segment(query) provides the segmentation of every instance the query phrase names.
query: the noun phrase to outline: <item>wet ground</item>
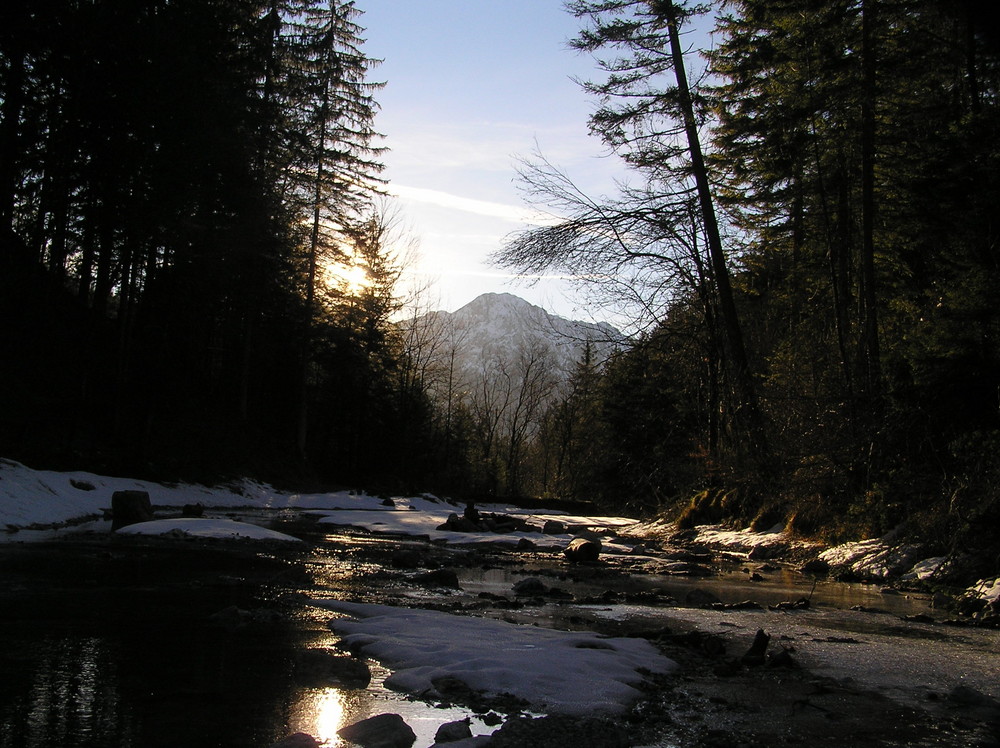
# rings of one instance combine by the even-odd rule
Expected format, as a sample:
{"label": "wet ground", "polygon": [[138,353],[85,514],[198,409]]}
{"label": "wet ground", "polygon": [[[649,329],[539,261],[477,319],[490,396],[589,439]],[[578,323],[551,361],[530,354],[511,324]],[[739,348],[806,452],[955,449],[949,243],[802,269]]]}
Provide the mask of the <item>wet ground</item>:
{"label": "wet ground", "polygon": [[[322,533],[306,522],[285,519],[279,528],[308,539],[306,547],[83,535],[50,542],[0,545],[0,748],[143,746],[265,746],[300,730],[336,747],[338,727],[386,710],[402,714],[418,735],[416,747],[430,746],[439,724],[471,715],[474,733],[486,733],[486,706],[424,704],[380,687],[386,673],[372,662],[373,683],[363,690],[319,686],[303,678],[297,661],[304,648],[335,648],[337,639],[326,626],[329,614],[310,605],[308,598],[333,597],[368,602],[423,606],[538,625],[647,636],[684,666],[619,726],[636,746],[835,745],[997,745],[996,713],[989,699],[1000,697],[996,631],[945,625],[947,614],[931,608],[929,595],[890,594],[872,586],[817,582],[782,566],[715,564],[711,577],[656,574],[659,559],[636,555],[573,568],[552,552],[452,547],[406,538],[373,537],[357,530]],[[739,661],[760,628],[771,636],[771,654],[787,651],[785,666],[747,667]],[[422,574],[454,570],[459,588],[434,580],[417,580]],[[514,585],[531,576],[542,584],[533,594],[516,595]],[[805,599],[809,608],[783,609],[780,604]],[[524,744],[559,745],[556,737]],[[903,621],[918,614],[935,622]]]}

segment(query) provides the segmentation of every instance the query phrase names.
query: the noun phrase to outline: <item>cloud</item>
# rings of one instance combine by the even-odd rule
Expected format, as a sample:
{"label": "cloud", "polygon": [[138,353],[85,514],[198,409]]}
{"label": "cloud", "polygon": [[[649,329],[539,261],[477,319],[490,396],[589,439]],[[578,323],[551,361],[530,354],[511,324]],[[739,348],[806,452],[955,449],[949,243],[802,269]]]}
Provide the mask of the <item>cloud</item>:
{"label": "cloud", "polygon": [[549,225],[555,222],[553,218],[524,206],[518,206],[460,196],[437,190],[393,184],[389,187],[389,192],[404,200],[433,205],[448,209],[461,211],[487,217],[497,218],[519,224],[542,225]]}

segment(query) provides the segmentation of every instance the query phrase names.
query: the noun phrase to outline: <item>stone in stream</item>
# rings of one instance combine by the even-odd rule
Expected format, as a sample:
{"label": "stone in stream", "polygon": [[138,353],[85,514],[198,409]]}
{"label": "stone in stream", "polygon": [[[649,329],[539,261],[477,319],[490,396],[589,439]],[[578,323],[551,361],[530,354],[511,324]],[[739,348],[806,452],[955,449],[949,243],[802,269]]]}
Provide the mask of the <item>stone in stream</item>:
{"label": "stone in stream", "polygon": [[472,737],[470,725],[470,719],[467,717],[464,719],[447,723],[440,726],[435,734],[435,743],[446,743],[461,740]]}
{"label": "stone in stream", "polygon": [[553,535],[565,534],[567,532],[567,528],[564,523],[554,520],[546,520],[543,526],[542,530],[542,534]]}
{"label": "stone in stream", "polygon": [[423,586],[430,587],[440,587],[452,589],[460,589],[460,583],[456,572],[452,569],[438,569],[428,572],[419,574],[412,577],[412,581]]}
{"label": "stone in stream", "polygon": [[112,496],[112,513],[113,517],[112,532],[125,526],[152,520],[154,517],[148,492],[136,490],[115,491]]}
{"label": "stone in stream", "polygon": [[759,629],[750,648],[741,659],[742,664],[752,667],[765,664],[767,650],[770,640],[770,636],[765,633],[762,629]]}
{"label": "stone in stream", "polygon": [[601,549],[601,544],[599,540],[581,537],[577,537],[570,541],[569,545],[564,550],[564,554],[567,560],[572,563],[580,563],[595,562],[598,560]]}
{"label": "stone in stream", "polygon": [[366,663],[353,657],[337,654],[325,649],[306,649],[296,656],[296,673],[298,680],[308,685],[325,686],[338,686],[350,689],[365,689],[369,684],[372,676]]}
{"label": "stone in stream", "polygon": [[399,714],[383,713],[339,729],[336,734],[344,740],[368,748],[410,748],[416,740],[416,735]]}
{"label": "stone in stream", "polygon": [[515,583],[512,588],[515,595],[522,596],[545,595],[549,590],[537,577],[528,577]]}

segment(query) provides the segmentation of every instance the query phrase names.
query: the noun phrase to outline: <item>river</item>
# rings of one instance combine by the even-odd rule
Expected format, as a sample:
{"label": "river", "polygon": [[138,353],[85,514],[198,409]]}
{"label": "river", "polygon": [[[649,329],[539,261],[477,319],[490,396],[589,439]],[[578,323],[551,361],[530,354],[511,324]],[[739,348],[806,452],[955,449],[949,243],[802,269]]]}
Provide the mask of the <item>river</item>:
{"label": "river", "polygon": [[[252,544],[114,537],[103,534],[70,535],[52,542],[0,545],[0,748],[50,748],[268,746],[292,732],[309,732],[327,746],[338,746],[337,728],[385,710],[400,713],[417,733],[416,747],[430,746],[439,724],[471,716],[475,733],[489,730],[469,708],[416,701],[380,686],[387,672],[372,662],[373,682],[366,690],[324,687],[303,680],[297,661],[304,648],[335,648],[337,640],[326,625],[328,615],[307,603],[312,596],[407,605],[429,605],[535,625],[626,633],[642,629],[711,635],[737,657],[762,628],[800,665],[792,681],[782,674],[789,699],[819,682],[843,685],[853,700],[839,708],[864,712],[870,696],[894,705],[891,714],[935,745],[959,745],[981,732],[983,721],[956,711],[948,697],[958,685],[998,699],[997,631],[901,620],[919,613],[941,619],[926,595],[890,594],[870,585],[815,582],[786,567],[774,567],[750,582],[750,568],[720,563],[710,577],[649,574],[640,561],[569,567],[554,553],[462,549],[412,540],[291,524],[285,527],[309,539],[302,549]],[[711,731],[764,733],[750,717],[739,720],[740,709],[753,703],[766,714],[771,702],[746,690],[775,687],[767,673],[720,677],[713,662],[678,650],[684,675],[650,703],[661,736],[648,745],[701,746]],[[456,569],[460,590],[418,586],[391,562],[400,547],[409,548],[430,566]],[[722,604],[755,601],[760,608],[707,609],[683,604],[695,590],[714,594]],[[535,576],[560,595],[514,599],[513,584]],[[809,609],[771,610],[767,607],[808,597]],[[799,736],[820,728],[808,721]],[[806,700],[821,711],[820,696]]]}

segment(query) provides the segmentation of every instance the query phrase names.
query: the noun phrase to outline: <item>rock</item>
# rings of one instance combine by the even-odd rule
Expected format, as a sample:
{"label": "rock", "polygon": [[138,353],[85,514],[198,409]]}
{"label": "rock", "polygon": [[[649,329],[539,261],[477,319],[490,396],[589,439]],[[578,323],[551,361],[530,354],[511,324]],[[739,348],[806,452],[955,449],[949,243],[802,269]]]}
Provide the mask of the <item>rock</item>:
{"label": "rock", "polygon": [[492,710],[480,717],[480,718],[484,725],[489,727],[493,727],[503,724],[503,717],[496,712]]}
{"label": "rock", "polygon": [[88,491],[92,491],[96,488],[91,482],[75,479],[70,479],[70,485],[79,490]]}
{"label": "rock", "polygon": [[128,525],[142,522],[151,521],[154,517],[148,492],[135,490],[115,491],[112,496],[112,513],[113,517],[112,532]]}
{"label": "rock", "polygon": [[815,558],[805,563],[801,568],[801,573],[812,576],[826,576],[830,570],[830,563],[823,559]]}
{"label": "rock", "polygon": [[772,611],[785,610],[804,610],[810,608],[810,600],[804,597],[794,601],[784,601],[772,606],[768,606],[768,609]]}
{"label": "rock", "polygon": [[741,659],[742,664],[752,667],[765,664],[767,650],[770,640],[770,636],[765,633],[762,629],[759,629],[749,650],[745,653]]}
{"label": "rock", "polygon": [[194,504],[185,504],[182,509],[182,517],[189,517],[193,518],[202,517],[204,513],[204,506],[199,503]]}
{"label": "rock", "polygon": [[391,563],[394,568],[403,569],[417,569],[422,563],[423,559],[421,553],[415,550],[403,549],[405,550],[399,550],[393,553],[391,559]]}
{"label": "rock", "polygon": [[633,744],[632,736],[622,730],[620,725],[599,718],[561,715],[551,715],[537,718],[525,717],[509,718],[495,734],[490,744],[491,748],[522,748],[526,746],[552,748],[626,748]]}
{"label": "rock", "polygon": [[714,594],[700,588],[696,588],[689,591],[684,598],[684,604],[696,607],[721,605],[723,601]]}
{"label": "rock", "polygon": [[365,662],[346,655],[340,655],[325,649],[308,649],[298,653],[296,660],[296,675],[301,682],[319,687],[326,686],[338,686],[350,689],[364,689],[369,685],[371,678],[369,667]]}
{"label": "rock", "polygon": [[423,586],[434,587],[443,587],[453,589],[461,589],[456,572],[452,569],[439,569],[425,573],[412,577],[412,581]]}
{"label": "rock", "polygon": [[597,562],[601,549],[601,545],[600,541],[588,538],[577,537],[570,541],[569,545],[565,548],[563,552],[567,560],[574,563]]}
{"label": "rock", "polygon": [[564,534],[567,532],[567,528],[564,523],[554,520],[547,520],[544,524],[542,530],[542,534],[555,535]]}
{"label": "rock", "polygon": [[529,577],[518,581],[513,586],[514,594],[520,596],[544,595],[550,590],[538,579],[533,577]]}
{"label": "rock", "polygon": [[447,723],[440,726],[435,734],[435,743],[445,743],[452,742],[472,737],[470,725],[470,720],[467,716],[465,719]]}
{"label": "rock", "polygon": [[361,721],[340,729],[336,732],[343,740],[360,745],[364,748],[410,748],[416,740],[416,736],[412,729],[407,725],[400,715],[392,713],[384,713]]}
{"label": "rock", "polygon": [[516,550],[521,552],[534,550],[537,547],[535,543],[528,539],[523,537],[518,540],[518,542],[516,546]]}
{"label": "rock", "polygon": [[381,500],[381,505],[384,506],[394,508],[396,505],[393,499],[387,497]]}
{"label": "rock", "polygon": [[446,522],[436,528],[439,531],[465,532],[480,532],[483,530],[475,523],[452,512],[449,516]]}
{"label": "rock", "polygon": [[492,735],[481,735],[479,736],[465,738],[460,741],[455,741],[438,743],[434,743],[430,748],[441,748],[446,745],[449,748],[489,748],[492,744]]}
{"label": "rock", "polygon": [[797,667],[797,663],[792,657],[790,650],[783,647],[776,652],[767,657],[767,664],[769,667],[792,668]]}
{"label": "rock", "polygon": [[320,744],[313,736],[305,733],[297,733],[288,736],[277,742],[272,744],[270,748],[319,748]]}

